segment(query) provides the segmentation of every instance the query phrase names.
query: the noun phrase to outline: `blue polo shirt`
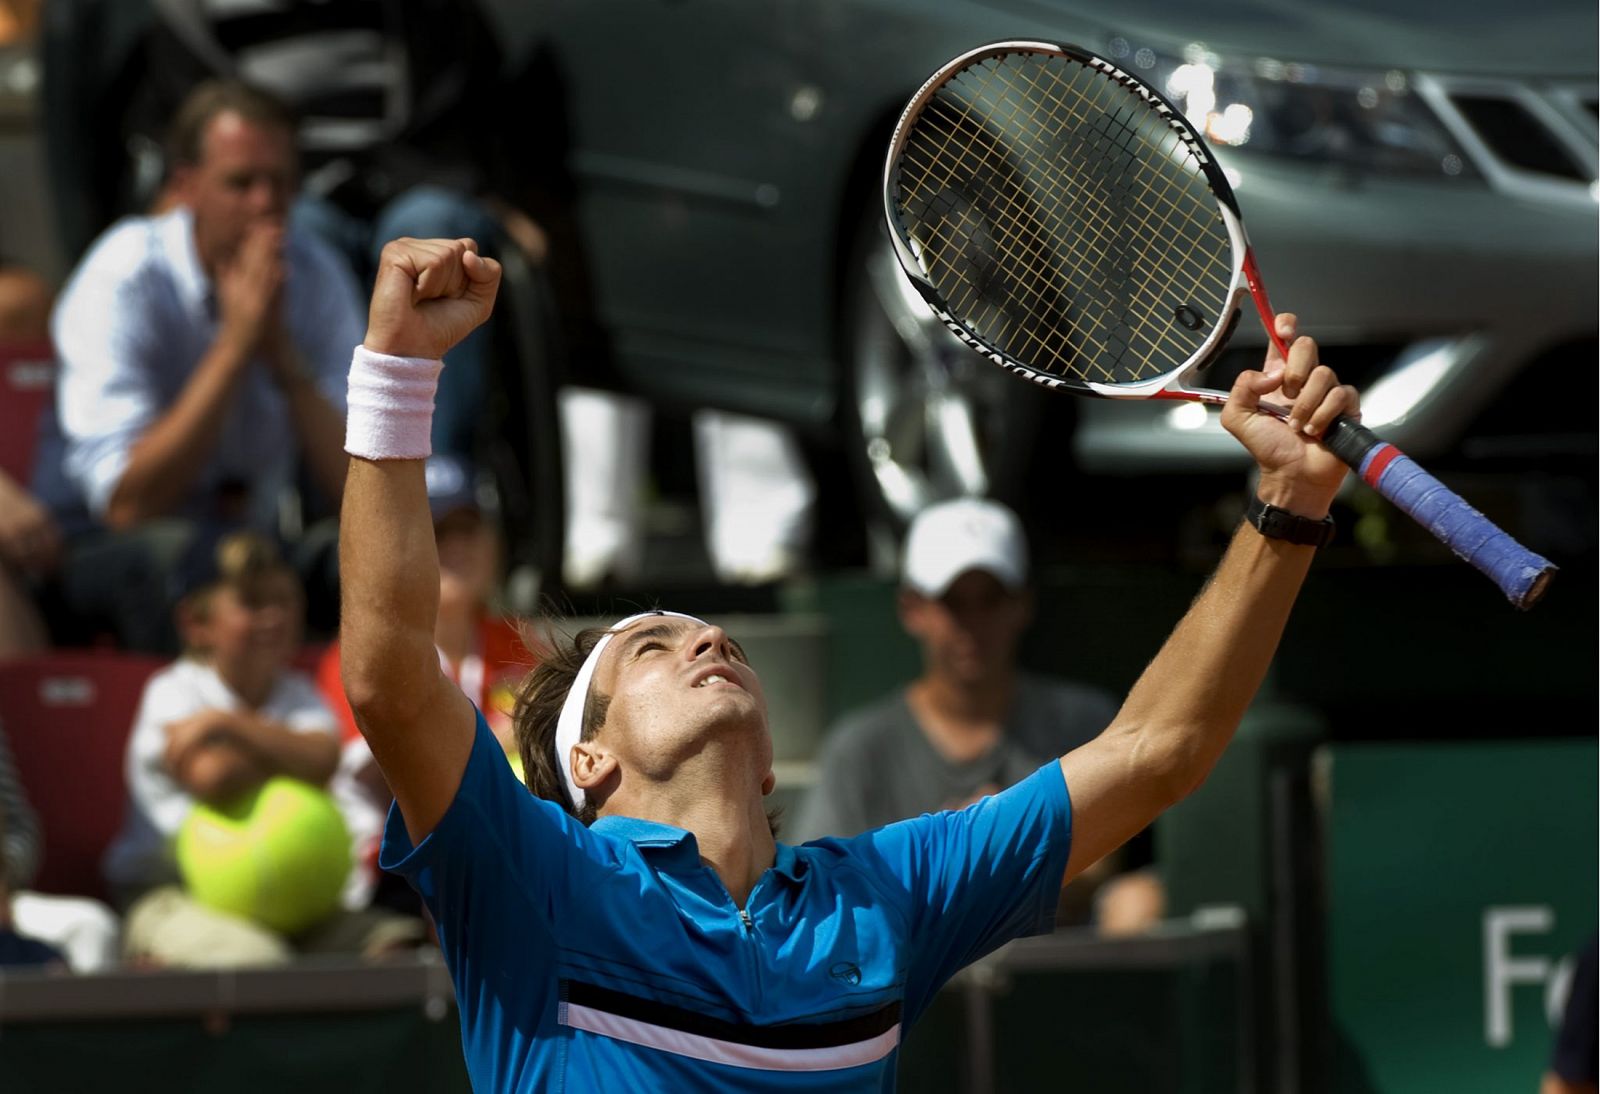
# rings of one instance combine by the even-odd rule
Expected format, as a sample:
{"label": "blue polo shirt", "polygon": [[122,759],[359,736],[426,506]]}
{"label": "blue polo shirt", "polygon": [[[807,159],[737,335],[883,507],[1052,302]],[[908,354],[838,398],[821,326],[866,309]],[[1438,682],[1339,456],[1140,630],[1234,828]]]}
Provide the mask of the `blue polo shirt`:
{"label": "blue polo shirt", "polygon": [[1050,930],[1070,844],[1070,803],[1058,763],[1053,761],[1019,784],[962,811],[926,815],[847,839],[777,847],[775,863],[759,880],[741,912],[713,870],[701,863],[695,837],[683,829],[621,817],[602,817],[588,828],[517,782],[480,714],[473,749],[454,802],[430,835],[413,848],[397,810],[390,813],[379,863],[409,879],[434,915],[460,1009],[465,1057],[476,1091],[893,1091],[900,1036],[955,971],[1014,937]]}

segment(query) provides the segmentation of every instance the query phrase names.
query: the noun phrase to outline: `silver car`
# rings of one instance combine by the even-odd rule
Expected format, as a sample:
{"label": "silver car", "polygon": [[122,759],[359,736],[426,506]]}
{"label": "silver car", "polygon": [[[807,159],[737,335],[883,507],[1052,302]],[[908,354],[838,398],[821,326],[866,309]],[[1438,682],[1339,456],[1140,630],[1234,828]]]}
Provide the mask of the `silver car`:
{"label": "silver car", "polygon": [[[1336,368],[1365,387],[1365,422],[1419,458],[1593,461],[1597,269],[1596,8],[1585,0],[1561,0],[1534,10],[1507,1],[1373,0],[1334,7],[1304,0],[1121,5],[1061,0],[609,0],[555,0],[533,18],[502,4],[508,37],[539,35],[553,49],[566,83],[580,229],[596,305],[624,384],[660,401],[743,410],[817,427],[841,426],[863,486],[882,514],[903,517],[934,496],[1014,488],[1035,449],[1053,442],[1033,434],[1044,395],[981,362],[940,329],[902,285],[881,233],[878,193],[888,129],[912,89],[946,58],[983,41],[1014,37],[1069,41],[1103,53],[1162,87],[1205,128],[1233,180],[1276,307],[1297,312]],[[1218,470],[1240,465],[1241,454],[1201,406],[1081,402],[1071,442],[1075,465],[1105,475]],[[1257,359],[1265,339],[1247,321],[1218,371]]]}

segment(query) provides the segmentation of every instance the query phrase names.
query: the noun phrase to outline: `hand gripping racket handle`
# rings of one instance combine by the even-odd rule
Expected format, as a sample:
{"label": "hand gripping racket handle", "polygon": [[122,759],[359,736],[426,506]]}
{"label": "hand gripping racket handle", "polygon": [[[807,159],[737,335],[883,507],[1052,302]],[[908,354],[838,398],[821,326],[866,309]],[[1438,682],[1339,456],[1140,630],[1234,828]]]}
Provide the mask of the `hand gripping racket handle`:
{"label": "hand gripping racket handle", "polygon": [[1400,451],[1353,420],[1341,417],[1330,426],[1321,442],[1357,472],[1365,482],[1431,532],[1454,553],[1493,580],[1517,608],[1526,610],[1540,599],[1557,568],[1545,558],[1527,549]]}

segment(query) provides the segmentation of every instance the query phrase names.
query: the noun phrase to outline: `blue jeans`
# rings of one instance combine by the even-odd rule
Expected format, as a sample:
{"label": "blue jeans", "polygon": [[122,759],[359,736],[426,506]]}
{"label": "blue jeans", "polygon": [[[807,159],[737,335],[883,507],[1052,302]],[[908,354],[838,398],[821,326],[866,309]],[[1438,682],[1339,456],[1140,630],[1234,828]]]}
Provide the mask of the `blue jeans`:
{"label": "blue jeans", "polygon": [[[384,244],[403,235],[418,238],[473,238],[485,254],[492,255],[497,229],[494,219],[473,197],[442,187],[425,185],[410,188],[386,204],[370,224],[355,218],[322,197],[301,195],[292,213],[294,222],[334,247],[349,262],[359,281],[370,291]],[[434,453],[447,453],[470,463],[474,460],[477,428],[483,413],[493,361],[492,319],[475,330],[450,352],[436,392],[431,441]]]}

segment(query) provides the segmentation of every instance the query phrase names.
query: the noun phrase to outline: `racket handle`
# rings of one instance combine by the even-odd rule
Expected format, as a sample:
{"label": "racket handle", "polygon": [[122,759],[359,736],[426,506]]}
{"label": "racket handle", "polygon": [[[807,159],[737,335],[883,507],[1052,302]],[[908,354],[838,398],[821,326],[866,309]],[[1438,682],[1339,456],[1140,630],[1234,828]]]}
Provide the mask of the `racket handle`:
{"label": "racket handle", "polygon": [[1492,579],[1516,607],[1526,610],[1540,599],[1557,568],[1545,558],[1527,549],[1399,450],[1353,420],[1341,417],[1330,426],[1321,442],[1359,473],[1365,482],[1421,524],[1460,557]]}

